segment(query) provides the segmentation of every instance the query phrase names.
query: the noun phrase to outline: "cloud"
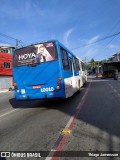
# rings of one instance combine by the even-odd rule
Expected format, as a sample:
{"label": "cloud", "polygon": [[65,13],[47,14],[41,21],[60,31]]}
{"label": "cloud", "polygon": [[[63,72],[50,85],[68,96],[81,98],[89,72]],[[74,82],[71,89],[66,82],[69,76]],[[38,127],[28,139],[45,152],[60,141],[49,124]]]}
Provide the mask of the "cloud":
{"label": "cloud", "polygon": [[102,50],[100,46],[99,45],[95,45],[93,46],[89,46],[82,48],[76,50],[75,53],[76,55],[82,59],[86,58],[88,62],[91,58],[95,58],[100,55],[100,51],[102,54]]}
{"label": "cloud", "polygon": [[[78,57],[80,57],[81,59],[84,59],[86,56],[87,60],[90,60],[91,58],[96,58],[96,57],[99,57],[101,55],[100,53],[102,53],[103,52],[103,47],[100,45],[99,44],[95,43],[96,41],[99,40],[101,36],[100,35],[97,35],[92,37],[88,39],[85,39],[83,38],[83,39],[78,39],[79,43],[82,44],[78,46],[78,47],[81,47],[77,49],[77,46],[75,50],[73,49],[73,51]],[[93,44],[93,45],[89,45],[89,44]],[[95,44],[93,44],[94,42]],[[75,45],[75,44],[74,45]]]}
{"label": "cloud", "polygon": [[63,40],[64,44],[68,47],[69,47],[69,38],[71,34],[72,34],[75,29],[76,28],[72,28],[68,30],[67,30],[64,35]]}
{"label": "cloud", "polygon": [[10,44],[4,43],[0,43],[0,47],[3,46],[1,47],[6,46],[12,46]]}
{"label": "cloud", "polygon": [[[20,2],[14,1],[16,2],[8,3],[10,4],[3,3],[0,11],[1,14],[4,18],[8,18],[9,16],[9,20],[11,18],[13,20],[22,20],[20,19],[24,20],[23,19],[27,20],[27,19],[31,20],[37,17],[44,16],[45,12],[42,8],[41,6],[34,2],[35,3],[30,3],[29,1],[25,1],[24,3],[24,5],[22,1]],[[0,17],[1,19],[1,16]]]}
{"label": "cloud", "polygon": [[87,44],[94,43],[98,40],[100,39],[100,35],[97,35],[87,40],[86,41]]}
{"label": "cloud", "polygon": [[116,49],[120,47],[120,46],[111,44],[106,47],[109,49]]}
{"label": "cloud", "polygon": [[73,51],[76,55],[82,59],[86,58],[88,62],[89,61],[90,61],[91,58],[94,58],[96,60],[101,60],[110,58],[111,56],[120,50],[120,46],[119,45],[115,45],[111,44],[107,47],[104,47],[106,46],[101,44],[97,43],[99,44],[88,45],[88,46],[77,49],[74,51],[73,49]]}

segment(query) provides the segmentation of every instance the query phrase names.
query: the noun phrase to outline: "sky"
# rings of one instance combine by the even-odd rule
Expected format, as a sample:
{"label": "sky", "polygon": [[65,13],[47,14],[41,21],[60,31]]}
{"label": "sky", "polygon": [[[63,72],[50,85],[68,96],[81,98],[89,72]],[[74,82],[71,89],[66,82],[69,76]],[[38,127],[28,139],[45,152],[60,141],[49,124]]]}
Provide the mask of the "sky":
{"label": "sky", "polygon": [[[120,32],[120,0],[73,0],[75,1],[67,0],[0,0],[0,33],[10,36],[21,41],[20,45],[25,45],[37,42],[56,39],[62,43],[77,56],[82,59],[86,58],[88,62],[92,57],[96,60],[101,60],[109,58],[114,54],[120,51],[120,34],[100,42],[96,43],[95,42],[100,39],[118,32]],[[6,38],[0,34],[0,45],[4,44],[8,44],[15,45],[15,40],[13,39]],[[87,44],[93,43],[91,46]]]}

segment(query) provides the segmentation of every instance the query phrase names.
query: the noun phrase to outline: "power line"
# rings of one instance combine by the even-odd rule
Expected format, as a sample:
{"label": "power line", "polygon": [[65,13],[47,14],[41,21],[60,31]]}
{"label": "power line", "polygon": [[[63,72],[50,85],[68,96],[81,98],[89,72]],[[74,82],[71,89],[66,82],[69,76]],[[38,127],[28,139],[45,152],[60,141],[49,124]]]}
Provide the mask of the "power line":
{"label": "power line", "polygon": [[[104,46],[103,51],[105,51],[109,45],[116,37],[114,37]],[[92,58],[94,58],[99,55],[96,55]],[[88,59],[89,61],[90,59],[90,55]],[[106,55],[105,55],[106,57],[108,56]]]}
{"label": "power line", "polygon": [[[0,36],[7,38],[11,40],[14,40],[16,44],[16,48],[17,46],[18,48],[20,43],[26,44],[24,41],[20,40],[17,38],[12,37],[2,33],[0,33]],[[5,43],[6,43],[6,42],[5,41]],[[10,43],[9,42],[9,44],[10,44]]]}
{"label": "power line", "polygon": [[108,33],[109,35],[110,33],[111,32],[119,25],[120,21],[120,19],[112,28]]}
{"label": "power line", "polygon": [[116,32],[118,33],[115,33],[111,35],[104,37],[95,41],[96,42],[89,43],[85,45],[80,45],[82,46],[71,49],[72,50],[78,49],[84,47],[91,45],[96,43],[107,39],[118,35],[120,34],[120,32]]}
{"label": "power line", "polygon": [[[113,37],[107,44],[105,47],[105,48],[104,52],[106,50],[109,45],[116,37]],[[106,56],[107,58],[107,55]]]}
{"label": "power line", "polygon": [[4,44],[4,43],[12,45],[14,44],[7,42],[9,41],[0,40],[0,42]]}
{"label": "power line", "polygon": [[9,39],[16,40],[16,38],[14,38],[5,34],[1,33],[0,34],[0,35]]}

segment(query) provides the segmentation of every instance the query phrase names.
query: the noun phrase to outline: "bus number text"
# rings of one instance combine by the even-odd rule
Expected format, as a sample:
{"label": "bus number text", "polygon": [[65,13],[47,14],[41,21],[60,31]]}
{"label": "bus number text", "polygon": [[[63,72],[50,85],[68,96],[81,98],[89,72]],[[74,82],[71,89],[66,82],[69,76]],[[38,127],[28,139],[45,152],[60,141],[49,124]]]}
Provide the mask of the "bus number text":
{"label": "bus number text", "polygon": [[52,87],[48,87],[50,88],[41,88],[41,92],[45,92],[54,91],[54,88]]}

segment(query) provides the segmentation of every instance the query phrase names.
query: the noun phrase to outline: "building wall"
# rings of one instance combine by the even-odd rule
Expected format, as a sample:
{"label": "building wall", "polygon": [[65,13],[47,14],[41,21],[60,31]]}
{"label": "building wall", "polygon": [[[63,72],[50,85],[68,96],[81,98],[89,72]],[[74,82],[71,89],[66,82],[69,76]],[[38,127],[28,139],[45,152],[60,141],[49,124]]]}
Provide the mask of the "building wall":
{"label": "building wall", "polygon": [[2,52],[0,52],[0,75],[4,76],[4,75],[8,76],[12,75],[12,55],[10,54],[6,54]]}
{"label": "building wall", "polygon": [[13,84],[12,79],[12,52],[14,48],[15,47],[0,46],[0,89],[10,89],[8,88],[12,87],[12,82]]}
{"label": "building wall", "polygon": [[120,53],[117,53],[112,56],[114,57],[109,58],[110,63],[111,62],[116,61],[120,61]]}
{"label": "building wall", "polygon": [[0,76],[0,89],[10,89],[8,88],[12,87],[12,77],[10,76]]}

